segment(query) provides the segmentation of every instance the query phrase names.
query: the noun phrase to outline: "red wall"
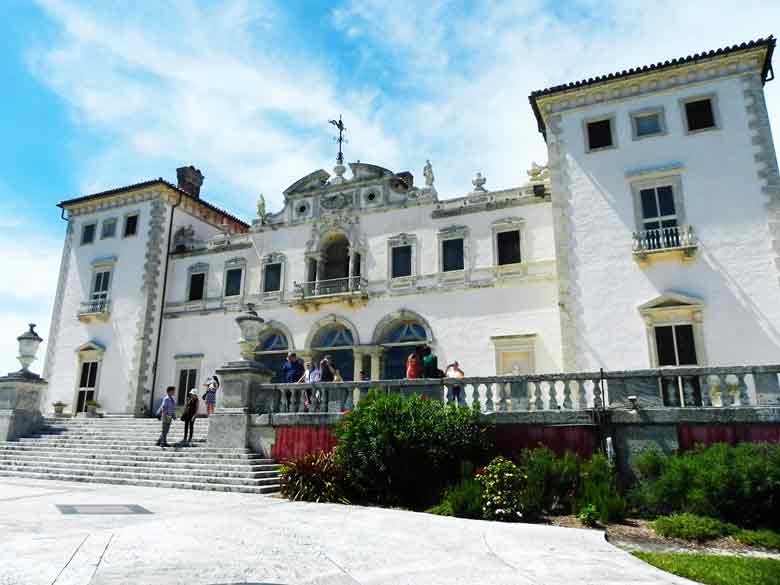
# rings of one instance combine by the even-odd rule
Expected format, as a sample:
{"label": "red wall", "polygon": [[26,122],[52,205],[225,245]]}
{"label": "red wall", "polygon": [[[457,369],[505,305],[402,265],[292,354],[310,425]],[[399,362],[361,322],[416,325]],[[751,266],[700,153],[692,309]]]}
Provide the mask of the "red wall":
{"label": "red wall", "polygon": [[598,444],[594,427],[574,426],[514,425],[504,424],[495,426],[493,436],[498,452],[507,457],[515,457],[521,449],[537,448],[540,444],[549,448],[559,454],[563,454],[566,450],[571,451],[583,458],[590,458],[596,449]]}
{"label": "red wall", "polygon": [[734,444],[742,442],[759,442],[780,443],[780,424],[758,424],[752,423],[750,424],[719,424],[715,425],[697,424],[678,424],[678,439],[680,450],[686,450],[694,448],[696,444],[709,445],[715,443],[725,443]]}
{"label": "red wall", "polygon": [[329,451],[335,446],[337,442],[333,432],[334,427],[328,426],[280,426],[275,428],[275,441],[272,451],[272,456],[275,460],[280,461],[297,458],[307,454],[322,451]]}

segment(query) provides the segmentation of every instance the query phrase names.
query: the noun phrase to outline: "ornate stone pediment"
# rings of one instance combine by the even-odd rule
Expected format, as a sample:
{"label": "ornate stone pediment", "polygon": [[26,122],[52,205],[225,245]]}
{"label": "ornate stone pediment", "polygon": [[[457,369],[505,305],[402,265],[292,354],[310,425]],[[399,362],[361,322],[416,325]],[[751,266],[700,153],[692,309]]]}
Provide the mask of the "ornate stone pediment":
{"label": "ornate stone pediment", "polygon": [[321,197],[320,204],[322,208],[328,211],[338,211],[353,207],[354,203],[354,193],[352,192],[347,193],[343,192],[333,194]]}
{"label": "ornate stone pediment", "polygon": [[330,177],[329,173],[322,169],[320,169],[311,173],[296,181],[283,192],[286,197],[293,194],[305,192],[321,188],[326,184]]}

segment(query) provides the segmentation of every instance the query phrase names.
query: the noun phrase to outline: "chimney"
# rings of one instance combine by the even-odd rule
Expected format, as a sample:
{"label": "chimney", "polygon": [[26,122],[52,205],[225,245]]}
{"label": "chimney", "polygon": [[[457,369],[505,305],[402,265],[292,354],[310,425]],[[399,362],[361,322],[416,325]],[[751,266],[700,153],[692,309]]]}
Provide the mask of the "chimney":
{"label": "chimney", "polygon": [[201,185],[202,186],[204,177],[202,173],[192,165],[189,166],[177,168],[177,176],[178,188],[188,193],[195,198],[199,198]]}

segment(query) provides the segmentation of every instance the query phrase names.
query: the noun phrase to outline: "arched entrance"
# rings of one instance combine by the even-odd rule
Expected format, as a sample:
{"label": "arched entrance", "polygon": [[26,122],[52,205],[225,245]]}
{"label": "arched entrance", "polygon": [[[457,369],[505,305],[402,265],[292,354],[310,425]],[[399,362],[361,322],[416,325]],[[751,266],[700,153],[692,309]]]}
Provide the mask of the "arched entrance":
{"label": "arched entrance", "polygon": [[410,312],[403,312],[388,319],[378,327],[376,342],[384,348],[382,378],[390,380],[395,379],[404,379],[406,372],[406,362],[409,354],[413,352],[417,346],[430,344],[432,340],[428,328],[419,316]]}
{"label": "arched entrance", "polygon": [[333,322],[319,329],[312,338],[311,345],[311,352],[313,360],[318,363],[324,356],[329,355],[334,366],[338,370],[345,381],[354,380],[354,355],[353,348],[355,344],[355,340],[351,330],[341,322]]}
{"label": "arched entrance", "polygon": [[271,382],[283,382],[281,370],[283,363],[291,346],[285,333],[277,329],[269,329],[261,338],[255,353],[255,360],[266,368],[274,373]]}

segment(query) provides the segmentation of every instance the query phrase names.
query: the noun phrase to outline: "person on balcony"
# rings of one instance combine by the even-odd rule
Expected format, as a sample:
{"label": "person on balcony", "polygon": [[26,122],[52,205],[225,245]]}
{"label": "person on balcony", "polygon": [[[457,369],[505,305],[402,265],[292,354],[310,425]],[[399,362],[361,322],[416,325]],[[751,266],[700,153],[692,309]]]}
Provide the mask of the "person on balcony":
{"label": "person on balcony", "polygon": [[335,381],[336,371],[332,363],[332,359],[330,355],[326,355],[321,361],[319,366],[320,374],[320,382],[331,382]]}
{"label": "person on balcony", "polygon": [[282,366],[282,378],[285,383],[298,383],[303,375],[304,373],[304,366],[302,361],[298,359],[295,352],[289,352],[286,360]]}
{"label": "person on balcony", "polygon": [[406,372],[406,379],[417,379],[422,377],[423,370],[422,367],[421,351],[418,349],[407,357]]}
{"label": "person on balcony", "polygon": [[[448,366],[445,372],[445,377],[449,378],[462,379],[465,377],[465,372],[460,368],[458,360]],[[462,387],[459,383],[454,385],[450,386],[451,393],[450,400],[455,406],[460,405],[460,400]]]}

